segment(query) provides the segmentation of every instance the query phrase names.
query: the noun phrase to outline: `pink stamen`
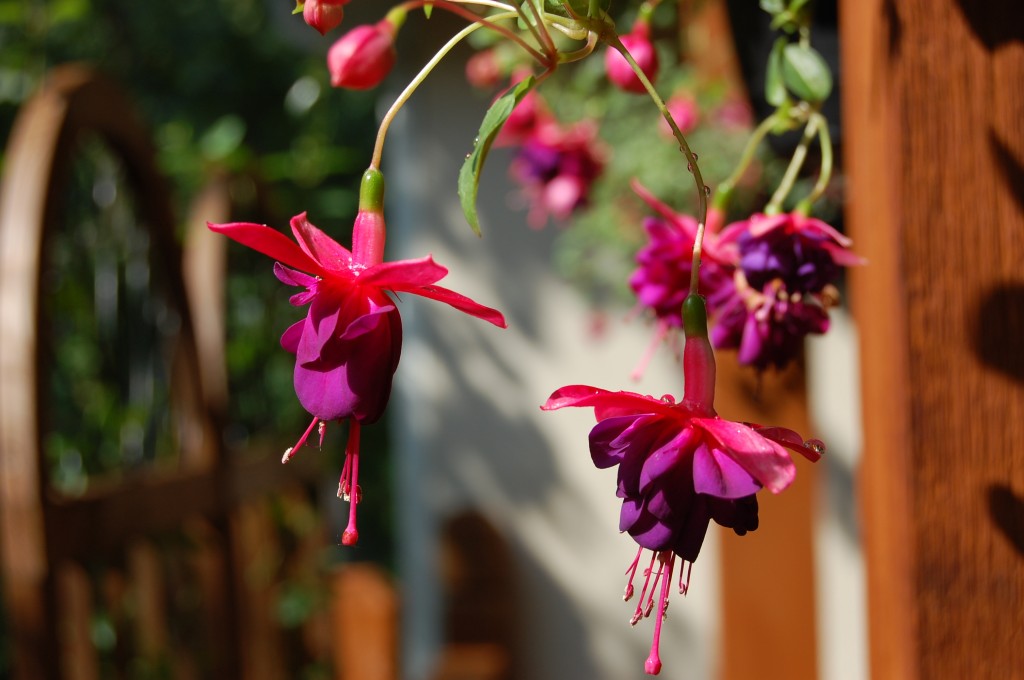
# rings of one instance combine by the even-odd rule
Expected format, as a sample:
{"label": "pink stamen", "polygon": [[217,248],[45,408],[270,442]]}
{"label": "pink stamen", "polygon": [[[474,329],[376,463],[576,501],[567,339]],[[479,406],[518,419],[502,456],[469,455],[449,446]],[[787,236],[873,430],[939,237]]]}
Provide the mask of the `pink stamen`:
{"label": "pink stamen", "polygon": [[322,449],[326,431],[326,422],[321,421],[318,428],[319,439],[319,443],[318,447]]}
{"label": "pink stamen", "polygon": [[[685,562],[686,568],[680,570],[679,591],[682,595],[686,596],[688,592],[692,570],[693,562]],[[684,579],[684,572],[685,574],[685,582]]]}
{"label": "pink stamen", "polygon": [[346,450],[346,460],[345,467],[351,472],[348,480],[349,488],[350,503],[348,524],[342,535],[342,545],[353,546],[358,542],[358,532],[356,526],[356,509],[359,502],[358,476],[359,454],[360,426],[356,420],[349,420],[349,435]]}
{"label": "pink stamen", "polygon": [[644,609],[644,601],[647,593],[654,562],[657,554],[652,552],[651,562],[647,569],[644,570],[645,579],[638,602],[636,609],[630,621],[630,625],[635,625],[639,620],[645,616]]}
{"label": "pink stamen", "polygon": [[632,598],[634,591],[633,582],[643,549],[641,546],[638,550],[632,562],[625,573],[628,577],[627,585],[625,591],[623,599],[627,601]]}
{"label": "pink stamen", "polygon": [[282,459],[282,464],[289,462],[290,460],[305,443],[312,431],[319,421],[323,427],[323,424],[319,418],[314,417],[311,423],[295,445],[287,449],[284,453]]}
{"label": "pink stamen", "polygon": [[630,374],[630,378],[635,381],[641,380],[655,352],[660,344],[664,341],[668,334],[670,328],[667,322],[659,319],[656,325],[654,337],[642,355],[637,365]]}
{"label": "pink stamen", "polygon": [[662,667],[659,651],[661,628],[667,609],[667,603],[674,564],[675,554],[669,551],[663,551],[657,554],[660,563],[659,576],[664,568],[668,570],[663,581],[659,596],[659,614],[656,618],[651,650],[649,656],[645,662],[645,673],[652,675],[658,675]]}

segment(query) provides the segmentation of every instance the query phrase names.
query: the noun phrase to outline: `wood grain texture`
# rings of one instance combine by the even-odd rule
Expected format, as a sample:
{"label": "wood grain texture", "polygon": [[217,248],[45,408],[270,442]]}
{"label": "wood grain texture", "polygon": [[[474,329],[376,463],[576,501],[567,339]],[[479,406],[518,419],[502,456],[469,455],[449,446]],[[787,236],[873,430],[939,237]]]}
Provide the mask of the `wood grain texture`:
{"label": "wood grain texture", "polygon": [[841,3],[844,105],[850,229],[858,249],[871,263],[854,276],[852,294],[862,340],[865,435],[863,495],[868,566],[872,672],[874,678],[1024,678],[1024,519],[1024,384],[1024,273],[1024,209],[1021,178],[1024,149],[1024,7],[1018,3],[939,0],[872,0]]}

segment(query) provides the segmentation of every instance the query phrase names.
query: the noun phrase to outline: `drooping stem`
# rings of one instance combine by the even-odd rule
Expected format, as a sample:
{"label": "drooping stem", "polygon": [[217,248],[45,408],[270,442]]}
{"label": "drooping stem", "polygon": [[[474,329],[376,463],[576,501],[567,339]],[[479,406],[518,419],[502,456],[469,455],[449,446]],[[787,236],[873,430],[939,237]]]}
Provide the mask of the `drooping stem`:
{"label": "drooping stem", "polygon": [[732,174],[718,187],[717,191],[727,191],[733,188],[743,176],[754,156],[757,148],[776,123],[778,113],[777,111],[760,123],[752,133]]}
{"label": "drooping stem", "polygon": [[710,191],[704,181],[697,160],[684,136],[664,102],[635,60],[615,33],[602,36],[607,43],[622,55],[642,84],[669,126],[687,160],[688,168],[693,174],[698,196],[698,208],[697,215],[698,225],[693,248],[693,256],[690,287],[691,292],[696,293],[699,274],[703,238],[707,219],[708,197]]}
{"label": "drooping stem", "polygon": [[833,169],[833,148],[827,122],[819,112],[812,115],[812,119],[818,119],[818,135],[821,152],[821,166],[818,178],[810,194],[799,203],[798,210],[809,213],[811,207],[823,194],[829,185]]}
{"label": "drooping stem", "polygon": [[[488,21],[482,21],[477,17],[473,20],[481,22],[471,24],[458,32],[431,58],[394,101],[382,120],[377,135],[370,165],[370,169],[379,169],[383,151],[383,145],[389,128],[394,118],[418,87],[449,52],[468,35],[485,26],[491,27],[504,33],[509,32],[507,28],[495,26],[493,21],[514,18],[518,15],[514,11],[493,16]],[[543,62],[543,56],[516,36],[517,40],[534,56]],[[451,3],[440,3],[435,1],[437,6]]]}
{"label": "drooping stem", "polygon": [[776,214],[781,211],[783,202],[790,192],[805,161],[809,145],[817,133],[817,129],[822,119],[820,115],[815,114],[810,117],[804,130],[804,134],[795,150],[782,180],[764,210],[765,214]]}

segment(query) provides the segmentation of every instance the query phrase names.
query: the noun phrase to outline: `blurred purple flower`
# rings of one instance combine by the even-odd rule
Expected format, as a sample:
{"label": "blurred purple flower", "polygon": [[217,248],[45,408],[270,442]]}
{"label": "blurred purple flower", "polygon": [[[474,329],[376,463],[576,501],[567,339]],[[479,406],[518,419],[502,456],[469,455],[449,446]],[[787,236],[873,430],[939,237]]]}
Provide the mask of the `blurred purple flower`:
{"label": "blurred purple flower", "polygon": [[587,121],[565,127],[546,116],[540,116],[524,140],[510,167],[511,176],[523,187],[523,192],[530,206],[528,222],[532,228],[542,228],[550,216],[559,221],[565,221],[578,209],[586,204],[592,186],[603,170],[604,162],[597,140],[596,127]]}

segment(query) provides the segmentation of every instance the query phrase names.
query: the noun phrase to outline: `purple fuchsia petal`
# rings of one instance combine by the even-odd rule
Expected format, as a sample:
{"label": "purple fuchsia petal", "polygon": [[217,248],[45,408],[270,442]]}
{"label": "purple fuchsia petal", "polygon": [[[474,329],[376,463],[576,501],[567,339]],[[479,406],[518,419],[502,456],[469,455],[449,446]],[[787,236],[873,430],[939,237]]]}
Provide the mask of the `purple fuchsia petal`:
{"label": "purple fuchsia petal", "polygon": [[659,519],[644,508],[635,522],[627,531],[637,544],[644,548],[656,551],[669,549],[676,537],[676,527]]}
{"label": "purple fuchsia petal", "polygon": [[297,242],[304,252],[312,258],[320,263],[324,269],[333,272],[337,272],[349,269],[352,261],[351,252],[339,244],[310,222],[307,218],[307,214],[303,212],[291,219],[291,228]]}
{"label": "purple fuchsia petal", "polygon": [[703,497],[713,520],[720,525],[727,528],[731,528],[739,535],[743,535],[758,528],[759,521],[758,516],[758,502],[755,494],[732,500],[707,496]]}
{"label": "purple fuchsia petal", "polygon": [[307,318],[297,351],[294,381],[296,393],[304,408],[312,414],[324,420],[351,418],[363,423],[372,423],[381,416],[390,394],[393,374],[397,367],[401,348],[401,321],[397,309],[391,306],[389,310],[378,308],[378,313],[369,313],[366,320],[360,322],[359,332],[351,339],[328,338],[326,342],[318,334],[311,314]]}
{"label": "purple fuchsia petal", "polygon": [[317,281],[316,277],[282,265],[280,262],[275,262],[273,269],[273,273],[278,280],[287,285],[308,288],[314,285]]}
{"label": "purple fuchsia petal", "polygon": [[242,244],[295,269],[315,275],[325,274],[323,267],[283,234],[267,226],[250,223],[235,223],[221,224],[207,223],[210,230],[223,234]]}
{"label": "purple fuchsia petal", "polygon": [[624,455],[625,446],[621,439],[621,435],[632,430],[641,415],[627,415],[606,419],[596,424],[589,434],[589,441],[592,460],[599,469],[609,468],[620,463]]}
{"label": "purple fuchsia petal", "polygon": [[760,435],[751,428],[740,423],[716,418],[694,418],[690,421],[696,426],[702,428],[718,444],[721,451],[735,462],[762,485],[773,493],[778,493],[788,487],[795,477],[796,471],[793,463],[789,456],[780,445]]}
{"label": "purple fuchsia petal", "polygon": [[720,450],[703,444],[694,451],[693,466],[693,485],[696,492],[727,499],[734,499],[754,494],[761,488],[760,484],[737,463]]}
{"label": "purple fuchsia petal", "polygon": [[678,529],[673,538],[671,549],[682,559],[692,563],[696,561],[702,546],[711,518],[711,512],[708,506],[708,501],[712,498],[704,495],[695,495],[691,508],[685,516],[685,521]]}
{"label": "purple fuchsia petal", "polygon": [[630,530],[642,516],[644,507],[643,499],[633,497],[624,499],[620,509],[619,532],[625,532]]}
{"label": "purple fuchsia petal", "polygon": [[289,326],[282,335],[280,341],[282,348],[294,355],[297,351],[306,322],[305,318]]}

